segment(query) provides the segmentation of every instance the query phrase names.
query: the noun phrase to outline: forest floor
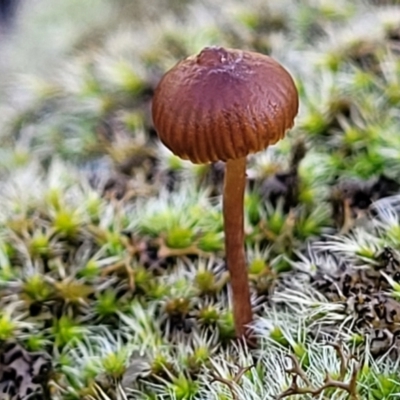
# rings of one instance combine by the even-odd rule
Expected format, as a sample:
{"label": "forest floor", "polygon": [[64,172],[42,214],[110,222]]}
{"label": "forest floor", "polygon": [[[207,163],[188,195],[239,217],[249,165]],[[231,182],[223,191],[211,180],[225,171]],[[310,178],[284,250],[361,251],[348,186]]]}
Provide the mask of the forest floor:
{"label": "forest floor", "polygon": [[[23,3],[9,32],[2,34],[0,66],[0,348],[0,399],[64,399],[68,400],[161,399],[269,400],[276,399],[392,399],[400,396],[399,354],[400,288],[400,5],[393,2],[309,0],[297,1],[227,0],[222,7],[211,0],[165,1],[98,0],[58,2],[39,0]],[[161,144],[152,125],[150,108],[153,92],[162,75],[178,61],[212,44],[256,51],[273,56],[293,75],[300,95],[300,111],[292,130],[277,144],[248,158],[245,204],[246,250],[254,313],[252,328],[258,345],[251,349],[235,340],[229,280],[225,263],[221,192],[225,164],[195,165],[175,156]]]}

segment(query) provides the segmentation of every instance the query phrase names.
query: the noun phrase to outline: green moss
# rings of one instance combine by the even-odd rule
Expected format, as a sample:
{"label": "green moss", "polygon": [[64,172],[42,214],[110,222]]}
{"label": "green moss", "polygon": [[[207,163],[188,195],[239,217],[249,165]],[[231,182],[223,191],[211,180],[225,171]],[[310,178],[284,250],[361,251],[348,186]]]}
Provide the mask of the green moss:
{"label": "green moss", "polygon": [[0,340],[4,341],[7,340],[14,338],[14,336],[16,328],[16,323],[12,320],[10,316],[4,313],[0,314]]}
{"label": "green moss", "polygon": [[30,241],[29,246],[29,251],[32,257],[36,257],[41,256],[47,257],[50,256],[51,252],[51,248],[48,236],[44,234],[40,233],[36,233],[32,238]]}
{"label": "green moss", "polygon": [[54,337],[54,342],[55,346],[61,348],[68,344],[72,343],[73,341],[77,341],[82,340],[87,330],[82,326],[71,318],[65,315],[63,315],[60,319],[54,322],[52,329],[52,333]]}
{"label": "green moss", "polygon": [[275,342],[285,347],[287,347],[289,346],[289,342],[286,338],[281,328],[277,326],[275,326],[270,332],[270,338]]}
{"label": "green moss", "polygon": [[116,297],[116,293],[112,290],[106,290],[105,292],[100,294],[97,298],[97,303],[95,306],[95,310],[100,317],[106,317],[117,313],[120,309],[117,298]]}
{"label": "green moss", "polygon": [[76,213],[70,210],[60,210],[55,214],[53,222],[54,229],[60,234],[65,237],[70,239],[74,238],[78,235],[81,223],[79,218]]}
{"label": "green moss", "polygon": [[202,308],[199,310],[198,315],[199,321],[202,325],[206,327],[215,326],[219,320],[220,318],[220,312],[215,307],[210,305]]}
{"label": "green moss", "polygon": [[170,229],[166,234],[166,243],[168,247],[173,248],[181,249],[189,247],[193,243],[194,237],[192,230],[187,228],[177,226]]}
{"label": "green moss", "polygon": [[123,348],[122,350],[115,352],[110,353],[105,356],[101,361],[102,366],[107,374],[112,377],[116,379],[122,378],[126,370],[127,353]]}
{"label": "green moss", "polygon": [[24,296],[33,301],[37,301],[39,302],[47,300],[51,296],[53,292],[53,288],[45,281],[43,276],[39,274],[35,274],[28,278],[24,281],[22,292]]}
{"label": "green moss", "polygon": [[200,250],[207,252],[217,252],[223,250],[224,246],[223,237],[221,233],[217,232],[205,232],[199,239],[197,243],[198,246]]}
{"label": "green moss", "polygon": [[180,377],[175,378],[170,386],[172,396],[178,400],[190,400],[195,399],[198,393],[199,389],[199,384],[183,375],[178,376]]}

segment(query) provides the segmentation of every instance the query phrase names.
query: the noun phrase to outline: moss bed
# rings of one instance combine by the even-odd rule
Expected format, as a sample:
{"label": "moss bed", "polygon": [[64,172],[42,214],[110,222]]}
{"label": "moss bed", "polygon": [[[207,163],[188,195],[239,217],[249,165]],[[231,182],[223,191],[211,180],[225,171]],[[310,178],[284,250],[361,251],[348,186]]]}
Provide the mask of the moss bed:
{"label": "moss bed", "polygon": [[[328,399],[374,400],[400,398],[400,6],[397,2],[329,0],[290,1],[229,0],[220,5],[210,0],[107,1],[103,0],[56,2],[45,0],[22,5],[16,20],[0,44],[0,328],[0,399],[110,400],[141,399],[213,399],[217,400]],[[258,346],[250,348],[236,341],[231,310],[229,280],[224,259],[221,196],[224,164],[196,165],[180,160],[160,144],[151,122],[150,107],[153,91],[163,73],[180,59],[197,52],[209,44],[253,50],[272,55],[292,73],[300,94],[300,112],[294,127],[282,142],[248,158],[248,180],[245,202],[246,247],[255,317],[252,327]]]}

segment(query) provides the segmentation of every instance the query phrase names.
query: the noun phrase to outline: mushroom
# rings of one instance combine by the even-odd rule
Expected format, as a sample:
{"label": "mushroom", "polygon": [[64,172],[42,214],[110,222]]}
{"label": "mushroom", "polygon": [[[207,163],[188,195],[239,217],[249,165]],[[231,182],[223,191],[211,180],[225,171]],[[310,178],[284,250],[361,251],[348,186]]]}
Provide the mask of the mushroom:
{"label": "mushroom", "polygon": [[199,54],[186,58],[178,63],[163,76],[155,91],[152,106],[152,114],[154,126],[162,143],[176,155],[195,163],[211,163],[219,161],[226,162],[223,198],[223,211],[225,238],[225,252],[232,290],[232,301],[236,335],[240,337],[248,333],[247,328],[252,319],[252,311],[244,244],[244,197],[246,182],[246,156],[264,149],[280,140],[288,129],[292,127],[298,111],[298,93],[293,80],[288,72],[276,61],[265,55],[249,51],[212,46],[204,48]]}

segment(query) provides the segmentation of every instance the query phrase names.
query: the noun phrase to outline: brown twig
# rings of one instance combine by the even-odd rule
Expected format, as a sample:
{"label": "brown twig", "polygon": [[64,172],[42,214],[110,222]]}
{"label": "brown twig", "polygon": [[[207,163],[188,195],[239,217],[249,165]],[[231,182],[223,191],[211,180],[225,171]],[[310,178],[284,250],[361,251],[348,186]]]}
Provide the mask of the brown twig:
{"label": "brown twig", "polygon": [[349,365],[349,361],[350,361],[352,357],[344,353],[344,349],[342,343],[340,342],[335,342],[331,343],[326,344],[332,346],[335,350],[340,360],[340,368],[339,379],[343,381],[345,378]]}
{"label": "brown twig", "polygon": [[115,263],[104,268],[103,269],[101,273],[101,276],[105,276],[109,275],[113,273],[117,273],[121,271],[125,272],[128,280],[128,285],[130,290],[133,291],[135,290],[135,280],[134,271],[131,267],[131,257],[129,256]]}
{"label": "brown twig", "polygon": [[[292,361],[292,367],[285,369],[286,372],[292,375],[292,382],[289,388],[280,394],[276,400],[280,400],[286,397],[296,395],[309,394],[314,397],[319,395],[328,388],[335,388],[347,391],[349,394],[351,400],[359,400],[359,397],[357,393],[357,378],[360,366],[358,362],[353,366],[349,382],[344,381],[351,360],[356,358],[352,355],[346,355],[341,343],[329,343],[336,351],[340,360],[340,371],[338,380],[333,379],[327,371],[325,373],[324,383],[318,387],[313,387],[305,372],[302,368],[297,358],[293,355],[288,356]],[[299,377],[303,380],[306,385],[305,387],[300,387],[297,382]]]}
{"label": "brown twig", "polygon": [[285,369],[285,372],[299,377],[310,387],[311,383],[303,369],[302,369],[298,360],[295,356],[290,354],[286,357],[290,358],[293,364],[292,368],[289,368]]}
{"label": "brown twig", "polygon": [[227,386],[231,393],[232,397],[233,400],[239,400],[239,399],[235,385],[239,385],[240,381],[245,373],[255,366],[253,365],[249,365],[251,366],[243,367],[239,367],[238,371],[231,380],[222,377],[213,372],[212,375],[213,379],[212,379],[211,383],[215,382],[219,382]]}

